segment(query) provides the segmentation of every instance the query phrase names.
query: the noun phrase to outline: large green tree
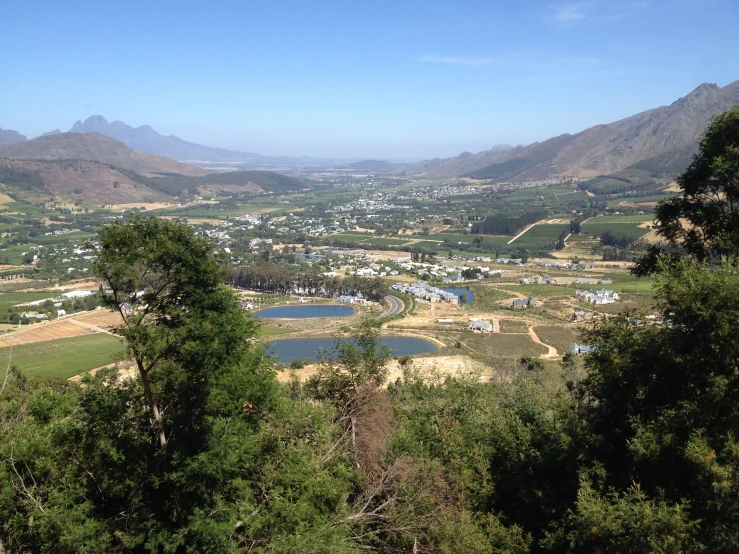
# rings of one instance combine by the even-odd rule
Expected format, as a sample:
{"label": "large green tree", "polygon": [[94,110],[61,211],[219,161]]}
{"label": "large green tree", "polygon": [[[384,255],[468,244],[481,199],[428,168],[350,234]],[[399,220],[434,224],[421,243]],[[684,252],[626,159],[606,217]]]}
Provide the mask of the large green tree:
{"label": "large green tree", "polygon": [[[715,118],[703,134],[699,152],[685,172],[676,179],[682,193],[659,203],[655,211],[656,230],[659,235],[665,239],[668,251],[678,248],[700,260],[724,257],[736,259],[739,254],[739,105]],[[637,272],[644,274],[655,270],[659,249],[653,248],[649,255],[644,258],[636,268]]]}

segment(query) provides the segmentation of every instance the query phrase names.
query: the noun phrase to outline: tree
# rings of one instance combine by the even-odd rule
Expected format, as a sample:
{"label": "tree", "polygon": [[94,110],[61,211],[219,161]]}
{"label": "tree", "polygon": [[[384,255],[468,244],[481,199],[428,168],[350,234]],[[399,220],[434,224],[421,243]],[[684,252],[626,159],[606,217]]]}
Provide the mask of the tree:
{"label": "tree", "polygon": [[[676,179],[682,193],[669,200],[660,202],[655,210],[656,232],[671,245],[673,256],[677,247],[698,260],[711,259],[726,256],[735,259],[739,256],[739,105],[715,118],[703,135],[698,154],[685,172]],[[659,250],[655,247],[640,262],[635,271],[641,275],[655,271]]]}
{"label": "tree", "polygon": [[[735,330],[739,312],[739,275],[734,265],[708,266],[693,260],[660,265],[656,283],[665,327],[638,328],[626,318],[605,323],[585,333],[585,341],[599,347],[584,359],[588,374],[582,383],[584,410],[581,420],[586,422],[585,441],[590,462],[602,475],[597,491],[600,497],[611,497],[611,491],[619,494],[610,501],[614,509],[623,502],[623,495],[631,498],[627,504],[665,513],[665,523],[682,528],[711,552],[736,552],[739,548],[739,458],[736,453],[739,424],[739,374],[736,369],[739,347]],[[640,516],[635,513],[630,524],[636,530]],[[682,511],[700,526],[686,524]],[[627,492],[636,485],[641,488],[639,494]]]}
{"label": "tree", "polygon": [[[98,241],[88,244],[98,256],[92,267],[110,291],[103,295],[102,304],[120,314],[122,323],[113,330],[126,341],[136,365],[160,449],[165,454],[169,431],[178,424],[195,428],[204,405],[204,395],[211,375],[226,364],[238,362],[248,344],[243,340],[254,334],[258,324],[254,320],[245,318],[234,296],[223,284],[226,273],[213,251],[213,246],[209,239],[198,237],[188,225],[162,219],[134,217],[128,222],[111,224],[100,230]],[[162,409],[164,399],[176,399],[176,404],[169,407],[169,430]]]}

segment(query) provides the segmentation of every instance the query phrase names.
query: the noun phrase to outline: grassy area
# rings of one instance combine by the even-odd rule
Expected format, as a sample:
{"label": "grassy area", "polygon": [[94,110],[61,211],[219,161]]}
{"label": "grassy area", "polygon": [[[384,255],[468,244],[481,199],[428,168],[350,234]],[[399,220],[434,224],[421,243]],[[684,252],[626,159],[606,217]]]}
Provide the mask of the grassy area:
{"label": "grassy area", "polygon": [[522,321],[502,319],[499,323],[500,323],[500,329],[501,333],[528,333],[528,327],[526,323]]}
{"label": "grassy area", "polygon": [[563,231],[569,234],[569,223],[565,224],[546,224],[536,225],[530,228],[526,233],[515,240],[512,244],[527,243],[531,243],[556,242]]}
{"label": "grassy area", "polygon": [[654,221],[654,213],[644,213],[646,214],[622,215],[610,215],[598,216],[591,219],[585,224],[596,223],[642,223]]}
{"label": "grassy area", "polygon": [[528,334],[496,334],[498,333],[484,335],[465,332],[461,338],[461,342],[469,346],[474,352],[475,356],[483,361],[489,362],[494,357],[505,357],[538,356],[549,352],[544,346],[533,342]]}
{"label": "grassy area", "polygon": [[[95,334],[14,346],[12,350],[12,364],[19,368],[26,377],[54,377],[64,379],[119,360],[124,354],[124,347],[119,339],[104,333]],[[6,360],[11,349],[5,347],[0,350],[0,363]]]}
{"label": "grassy area", "polygon": [[567,352],[570,346],[580,340],[577,328],[559,325],[549,325],[547,326],[536,326],[534,330],[541,341],[556,348],[561,355]]}
{"label": "grassy area", "polygon": [[264,336],[272,336],[285,334],[292,333],[297,331],[296,329],[280,327],[270,326],[264,326],[264,325],[259,328],[257,335],[261,337]]}
{"label": "grassy area", "polygon": [[[609,231],[618,237],[627,236],[632,241],[636,240],[649,232],[649,230],[644,228],[639,227],[637,223],[625,223],[591,222],[592,220],[581,225],[581,232],[584,234],[599,237],[605,232]],[[602,218],[596,218],[599,220]]]}
{"label": "grassy area", "polygon": [[510,293],[498,289],[482,283],[473,283],[467,286],[475,296],[474,302],[466,305],[466,309],[476,312],[480,312],[501,309],[501,301],[511,297]]}
{"label": "grassy area", "polygon": [[394,245],[398,246],[406,244],[409,242],[409,239],[399,239],[380,237],[370,237],[370,238],[360,241],[364,244],[390,245]]}
{"label": "grassy area", "polygon": [[59,295],[59,291],[55,292],[20,292],[0,293],[0,313],[6,313],[11,308],[16,305],[43,299],[52,298]]}
{"label": "grassy area", "polygon": [[524,285],[506,284],[502,289],[529,297],[530,296],[536,299],[549,298],[559,296],[569,296],[574,294],[574,291],[567,287],[554,285]]}

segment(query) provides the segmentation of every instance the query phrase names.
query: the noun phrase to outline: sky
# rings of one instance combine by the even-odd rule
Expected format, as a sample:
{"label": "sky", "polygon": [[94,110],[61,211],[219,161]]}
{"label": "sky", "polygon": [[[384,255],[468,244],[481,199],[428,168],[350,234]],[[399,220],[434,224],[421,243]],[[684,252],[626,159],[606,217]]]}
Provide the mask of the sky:
{"label": "sky", "polygon": [[0,12],[2,79],[0,83],[0,128],[17,130],[30,138],[57,128],[67,132],[76,120],[96,114],[134,126],[148,124],[161,133],[202,144],[269,155],[416,160],[484,150],[499,144],[526,144],[616,120],[675,101],[706,81],[723,86],[739,79],[739,0],[437,1],[272,1],[251,0],[200,2],[159,0],[114,2],[3,0]]}

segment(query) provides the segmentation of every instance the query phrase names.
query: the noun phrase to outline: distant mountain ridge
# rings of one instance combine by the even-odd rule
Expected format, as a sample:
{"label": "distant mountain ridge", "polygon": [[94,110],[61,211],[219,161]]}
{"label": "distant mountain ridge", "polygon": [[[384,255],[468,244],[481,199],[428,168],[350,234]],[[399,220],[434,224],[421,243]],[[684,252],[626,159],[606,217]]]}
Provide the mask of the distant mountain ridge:
{"label": "distant mountain ridge", "polygon": [[208,171],[163,157],[133,150],[121,142],[104,135],[96,133],[60,133],[0,146],[0,156],[15,158],[38,160],[83,160],[107,164],[135,172],[143,176],[156,176],[166,174],[176,174],[193,177],[207,175]]}
{"label": "distant mountain ridge", "polygon": [[307,157],[269,156],[247,152],[242,152],[210,147],[186,141],[173,135],[167,136],[162,135],[148,125],[144,125],[134,128],[120,121],[114,121],[110,124],[102,115],[94,115],[89,117],[83,122],[79,120],[71,127],[70,132],[81,133],[98,133],[118,140],[135,150],[168,157],[180,161],[191,161],[228,162],[267,166],[303,166],[326,162],[326,160],[313,160]]}
{"label": "distant mountain ridge", "polygon": [[703,84],[687,95],[669,105],[646,111],[609,124],[597,125],[573,135],[566,134],[529,145],[501,150],[489,150],[476,154],[464,153],[457,157],[423,161],[399,170],[406,173],[445,176],[466,176],[477,178],[518,181],[542,179],[558,175],[572,174],[582,177],[591,177],[618,172],[646,160],[661,159],[660,165],[674,167],[686,167],[697,148],[699,139],[712,117],[739,104],[739,80],[723,87],[712,84]]}
{"label": "distant mountain ridge", "polygon": [[4,130],[0,127],[0,145],[8,144],[25,141],[27,140],[27,137],[14,130]]}
{"label": "distant mountain ridge", "polygon": [[36,199],[57,196],[73,200],[79,199],[99,204],[168,201],[174,197],[199,192],[268,193],[275,192],[298,191],[308,187],[305,183],[294,178],[267,171],[240,171],[214,174],[206,170],[167,158],[133,150],[121,142],[101,134],[92,132],[52,134],[0,146],[0,182],[4,191],[15,197]]}

